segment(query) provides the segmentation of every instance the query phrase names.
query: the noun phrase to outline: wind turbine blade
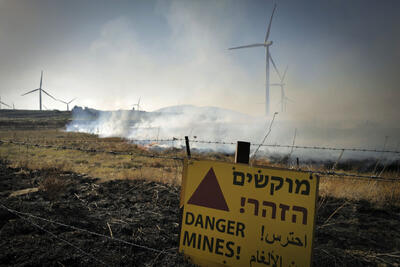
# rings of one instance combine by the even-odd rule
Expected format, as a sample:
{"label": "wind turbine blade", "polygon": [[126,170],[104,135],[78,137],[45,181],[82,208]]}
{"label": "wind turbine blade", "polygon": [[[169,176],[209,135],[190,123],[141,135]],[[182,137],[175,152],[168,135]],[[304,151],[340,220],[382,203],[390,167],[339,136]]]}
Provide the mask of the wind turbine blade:
{"label": "wind turbine blade", "polygon": [[1,101],[0,102],[0,103],[10,108],[11,108],[11,106]]}
{"label": "wind turbine blade", "polygon": [[35,89],[33,90],[28,92],[21,95],[22,96],[32,93],[40,89]]}
{"label": "wind turbine blade", "polygon": [[137,104],[139,108],[141,98],[141,96],[138,101],[138,104]]}
{"label": "wind turbine blade", "polygon": [[281,80],[282,82],[282,84],[284,80],[288,69],[288,67],[287,65]]}
{"label": "wind turbine blade", "polygon": [[264,44],[256,43],[258,44],[253,44],[249,45],[241,46],[236,47],[228,48],[228,50],[239,49],[246,48],[259,47],[263,47],[266,45]]}
{"label": "wind turbine blade", "polygon": [[271,26],[274,13],[276,9],[277,5],[275,3],[274,7],[269,23],[265,39],[265,43],[267,42],[269,37]]}
{"label": "wind turbine blade", "polygon": [[65,104],[69,104],[78,98],[75,98],[73,99],[67,103]]}
{"label": "wind turbine blade", "polygon": [[40,88],[42,88],[42,81],[43,73],[43,69],[41,72],[40,84]]}
{"label": "wind turbine blade", "polygon": [[269,57],[275,70],[278,75],[279,78],[282,82],[282,79],[278,69],[277,68],[277,67],[272,57],[271,53],[269,53]]}
{"label": "wind turbine blade", "polygon": [[62,102],[61,100],[57,99],[48,93],[44,90],[42,89],[43,92],[53,99],[57,101],[61,101]]}

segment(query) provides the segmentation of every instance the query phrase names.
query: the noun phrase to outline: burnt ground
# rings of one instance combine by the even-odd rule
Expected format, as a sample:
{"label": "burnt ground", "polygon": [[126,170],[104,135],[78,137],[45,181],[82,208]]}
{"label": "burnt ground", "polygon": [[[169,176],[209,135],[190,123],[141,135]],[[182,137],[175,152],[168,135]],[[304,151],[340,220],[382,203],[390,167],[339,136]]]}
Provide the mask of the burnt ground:
{"label": "burnt ground", "polygon": [[[4,162],[0,162],[0,217],[0,266],[191,266],[177,253],[179,230],[179,187],[140,180],[119,180],[100,184],[94,179],[73,173],[61,173],[56,170],[35,171],[9,168]],[[351,202],[343,199],[325,198],[319,200],[319,208],[314,255],[314,266],[400,266],[400,209],[395,207],[379,207],[365,201]],[[20,190],[39,186],[39,191],[9,198],[10,193]],[[17,211],[31,214],[64,224],[56,224],[5,209],[4,206]],[[83,231],[82,228],[100,234],[96,235]],[[153,251],[143,247],[157,249]],[[112,235],[114,239],[106,238]],[[129,242],[124,244],[121,240]]]}
{"label": "burnt ground", "polygon": [[[2,163],[0,167],[0,195],[1,203],[8,208],[42,217],[47,219],[76,227],[75,229],[8,212],[4,207],[0,208],[0,266],[163,266],[191,266],[177,253],[179,228],[179,188],[168,185],[145,181],[112,181],[98,185],[95,179],[89,179],[73,173],[59,173],[55,170],[41,171],[30,171],[8,168]],[[78,229],[85,229],[110,237],[111,233],[114,237],[136,244],[158,250],[154,251],[87,233]],[[17,197],[8,197],[12,191],[41,186],[50,191],[41,190]],[[56,177],[66,183],[45,183],[50,180]],[[34,223],[47,231],[38,228]]]}

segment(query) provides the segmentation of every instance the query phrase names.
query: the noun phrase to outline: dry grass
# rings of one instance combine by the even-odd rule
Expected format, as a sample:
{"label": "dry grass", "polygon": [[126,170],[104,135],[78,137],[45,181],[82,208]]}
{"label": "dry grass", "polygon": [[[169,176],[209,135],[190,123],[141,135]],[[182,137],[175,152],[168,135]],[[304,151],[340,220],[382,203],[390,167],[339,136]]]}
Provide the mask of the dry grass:
{"label": "dry grass", "polygon": [[146,179],[169,183],[180,184],[182,164],[173,160],[164,160],[163,164],[154,164],[150,158],[140,156],[134,157],[127,155],[113,155],[105,153],[89,153],[71,150],[59,150],[30,147],[23,147],[11,144],[3,144],[0,148],[0,157],[8,160],[11,166],[21,168],[45,170],[52,169],[56,169],[60,171],[70,171],[88,175],[92,177],[99,178],[102,182],[115,179]]}
{"label": "dry grass", "polygon": [[371,180],[353,179],[334,178],[328,177],[327,178],[321,177],[319,189],[319,192],[322,197],[326,196],[330,196],[352,200],[358,200],[362,199],[371,202],[384,205],[396,205],[400,204],[400,178],[398,182],[382,181]]}
{"label": "dry grass", "polygon": [[[0,158],[8,160],[12,166],[30,169],[52,169],[60,171],[70,171],[88,175],[95,178],[100,178],[101,182],[116,179],[145,179],[167,183],[180,184],[182,172],[182,162],[174,160],[152,158],[140,156],[118,155],[103,153],[89,153],[75,150],[31,147],[5,143],[0,146]],[[57,130],[15,131],[2,131],[0,133],[0,140],[14,140],[37,144],[99,150],[110,151],[123,151],[142,154],[148,153],[147,148],[130,143],[126,140],[119,138],[99,138],[95,135],[80,133],[69,133]],[[364,199],[373,202],[387,204],[400,204],[400,182],[391,182],[324,177],[320,179],[320,196],[331,196],[355,200]],[[209,153],[207,154],[195,154],[194,157],[215,160],[220,160],[233,163],[233,155],[227,155],[220,153]],[[258,158],[253,161],[252,165],[284,167],[281,163],[272,163],[266,159]],[[173,148],[159,153],[164,156],[185,156],[185,151]],[[325,171],[320,166],[305,166],[307,170]]]}
{"label": "dry grass", "polygon": [[[146,179],[168,183],[176,184],[180,184],[182,167],[182,163],[175,160],[163,159],[157,159],[141,156],[119,155],[114,155],[106,153],[89,153],[75,150],[63,149],[58,150],[51,148],[44,148],[11,144],[5,143],[0,146],[0,157],[9,161],[11,166],[21,168],[46,170],[51,169],[56,169],[60,171],[70,171],[88,175],[92,177],[99,178],[101,182],[116,179]],[[21,141],[33,144],[50,145],[58,147],[68,147],[109,151],[122,151],[142,154],[149,152],[143,148],[119,138],[99,138],[95,135],[91,135],[78,133],[69,133],[53,130],[43,130],[39,131],[0,131],[0,139],[5,140],[14,140]],[[170,156],[177,156],[175,152]]]}
{"label": "dry grass", "polygon": [[[319,194],[322,198],[328,196],[352,200],[364,200],[381,205],[400,205],[400,177],[398,181],[387,181],[358,178],[324,176],[320,176]],[[280,163],[273,163],[266,159],[258,158],[253,161],[253,165],[264,165],[282,168],[288,167],[287,165]],[[322,164],[318,164],[314,165],[301,165],[302,170],[324,172],[331,171],[330,169],[326,169]],[[395,177],[399,174],[387,172],[381,175],[382,178],[387,177]],[[355,175],[359,173],[355,170],[349,170],[345,172]],[[371,176],[376,175],[370,172],[362,173],[365,176]]]}

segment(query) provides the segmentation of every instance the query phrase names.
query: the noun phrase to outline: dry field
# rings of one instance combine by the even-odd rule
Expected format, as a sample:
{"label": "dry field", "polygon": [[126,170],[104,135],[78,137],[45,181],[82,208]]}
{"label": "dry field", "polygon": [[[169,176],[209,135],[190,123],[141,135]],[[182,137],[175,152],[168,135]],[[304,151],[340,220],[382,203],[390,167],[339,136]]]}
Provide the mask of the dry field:
{"label": "dry field", "polygon": [[[95,135],[91,135],[78,133],[69,133],[58,130],[41,130],[33,131],[15,130],[8,132],[2,131],[0,134],[0,140],[12,140],[31,144],[48,145],[60,148],[59,149],[38,147],[4,143],[0,148],[0,154],[1,158],[8,160],[13,167],[22,167],[30,169],[44,169],[55,168],[64,171],[70,171],[98,178],[102,181],[118,179],[148,179],[162,182],[178,184],[180,181],[182,165],[179,161],[160,158],[151,158],[146,156],[153,154],[144,147],[129,143],[125,140],[118,138],[99,138]],[[90,153],[78,150],[78,149],[98,151],[109,151],[128,152],[134,155],[120,155],[94,152]],[[182,156],[182,152],[178,151],[165,151],[163,155],[172,157],[178,155]]]}
{"label": "dry field", "polygon": [[[126,140],[119,138],[100,138],[95,135],[66,132],[61,129],[20,130],[0,130],[0,140],[10,140],[29,144],[48,145],[57,148],[47,148],[16,144],[5,143],[0,146],[0,158],[9,162],[10,166],[41,170],[54,168],[63,171],[70,171],[97,178],[102,182],[117,179],[143,179],[179,185],[181,180],[182,162],[178,160],[168,159],[170,157],[185,158],[185,150],[180,148],[171,148],[158,153],[150,150],[147,146],[133,144]],[[364,200],[385,205],[391,205],[400,204],[400,182],[380,181],[359,178],[352,179],[321,176],[320,189],[321,196],[329,196],[354,200]],[[217,153],[209,153],[207,154],[194,154],[196,158],[212,159],[233,162],[234,156]],[[258,159],[252,164],[262,166],[286,167],[281,164],[274,164],[265,159]],[[78,150],[127,152],[133,155],[122,155],[96,152],[90,153]],[[308,165],[302,169],[321,171],[325,171],[319,166]],[[381,176],[393,177],[396,173],[388,172]],[[152,158],[154,154],[165,158]],[[372,173],[361,173],[366,176]],[[354,172],[346,171],[350,173],[355,174]]]}
{"label": "dry field", "polygon": [[[70,171],[97,178],[102,182],[117,179],[146,179],[159,182],[179,185],[181,180],[182,161],[167,158],[172,157],[185,158],[185,150],[180,148],[171,148],[158,153],[150,150],[147,146],[133,144],[126,140],[119,138],[100,138],[95,135],[66,132],[61,129],[42,129],[38,130],[0,130],[0,140],[11,140],[30,144],[49,145],[57,148],[47,148],[16,144],[5,143],[0,146],[0,158],[9,162],[10,166],[31,169],[57,169],[61,171]],[[400,204],[400,182],[395,182],[365,179],[359,178],[351,179],[326,176],[321,176],[320,189],[321,196],[329,196],[354,200],[365,200],[383,205],[393,205]],[[234,160],[233,155],[227,155],[219,153],[209,153],[207,154],[194,154],[196,158],[212,159],[230,162]],[[252,164],[262,166],[286,167],[281,164],[276,164],[264,159],[258,159]],[[90,153],[78,150],[127,152],[133,155],[122,155],[96,152]],[[323,167],[308,165],[302,169],[324,171]],[[396,173],[388,172],[381,176],[393,177]],[[165,158],[152,158],[154,154]],[[372,175],[368,172],[361,175]],[[356,174],[351,171],[345,171],[349,173]]]}
{"label": "dry field", "polygon": [[[100,138],[95,135],[65,132],[61,126],[70,120],[67,113],[51,113],[47,116],[36,112],[34,117],[24,118],[27,113],[21,113],[18,118],[0,112],[0,140],[20,143],[0,143],[0,197],[3,204],[13,209],[60,221],[68,220],[68,224],[85,226],[109,236],[115,235],[122,239],[163,250],[170,249],[175,255],[160,254],[118,246],[102,238],[85,235],[51,224],[46,225],[59,237],[71,241],[80,248],[86,248],[86,254],[47,233],[39,230],[15,214],[0,209],[0,245],[7,249],[0,253],[0,265],[40,266],[99,265],[103,262],[110,266],[160,266],[188,265],[176,253],[178,228],[174,227],[179,223],[178,197],[183,161],[170,158],[185,158],[185,149],[173,148],[157,152],[120,138]],[[322,177],[320,181],[320,194],[318,202],[317,234],[314,255],[315,266],[400,266],[400,182]],[[192,155],[198,158],[211,159],[232,162],[234,156],[218,153]],[[270,159],[258,159],[252,164],[285,167]],[[324,166],[307,164],[299,167],[324,172]],[[76,215],[68,213],[69,219],[65,218],[64,210],[81,210]],[[106,253],[98,248],[99,243],[110,250]],[[97,151],[127,152],[131,154],[105,153]],[[32,236],[39,238],[37,242],[26,241]],[[53,243],[57,246],[50,251],[46,247]],[[394,177],[395,173],[388,172],[382,176]],[[104,255],[96,260],[89,256]],[[39,220],[32,222],[39,225]]]}

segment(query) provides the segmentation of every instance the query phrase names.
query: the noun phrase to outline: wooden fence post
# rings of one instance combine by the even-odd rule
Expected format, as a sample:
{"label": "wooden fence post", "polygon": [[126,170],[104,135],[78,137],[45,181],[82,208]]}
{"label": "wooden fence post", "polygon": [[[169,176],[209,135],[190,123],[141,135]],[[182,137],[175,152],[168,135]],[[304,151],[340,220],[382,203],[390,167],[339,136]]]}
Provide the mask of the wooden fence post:
{"label": "wooden fence post", "polygon": [[188,136],[185,136],[186,148],[187,156],[190,160],[191,157],[191,154],[190,149],[189,140]]}
{"label": "wooden fence post", "polygon": [[237,140],[237,144],[235,156],[235,163],[240,163],[249,164],[250,145],[250,142],[238,141]]}

